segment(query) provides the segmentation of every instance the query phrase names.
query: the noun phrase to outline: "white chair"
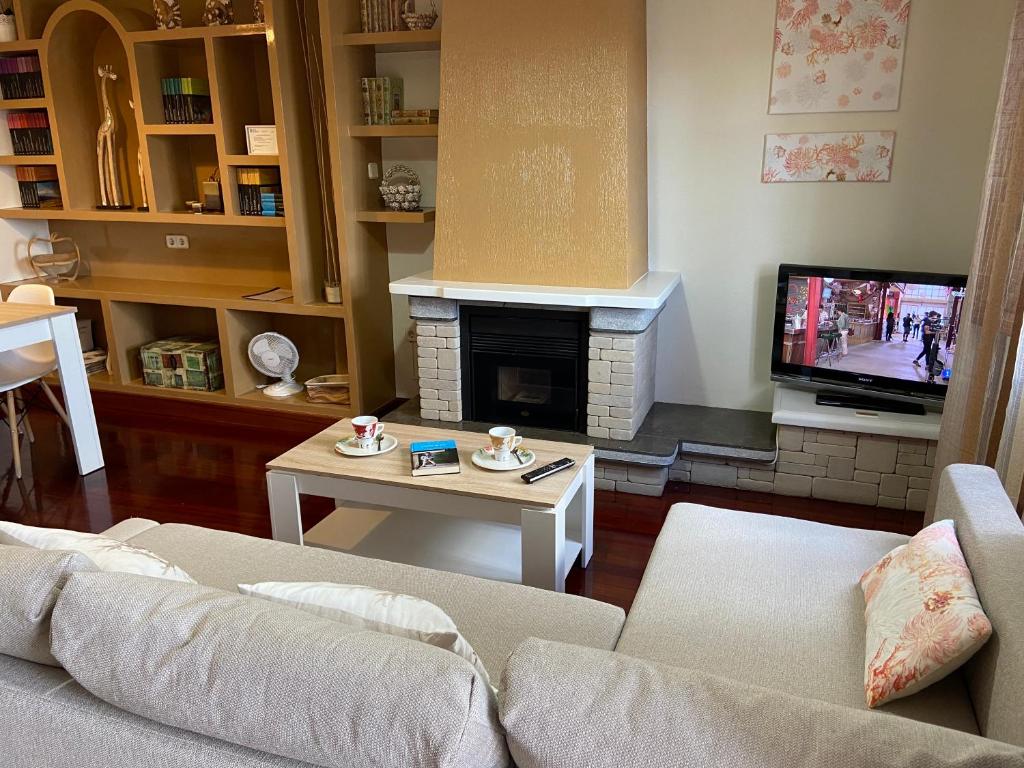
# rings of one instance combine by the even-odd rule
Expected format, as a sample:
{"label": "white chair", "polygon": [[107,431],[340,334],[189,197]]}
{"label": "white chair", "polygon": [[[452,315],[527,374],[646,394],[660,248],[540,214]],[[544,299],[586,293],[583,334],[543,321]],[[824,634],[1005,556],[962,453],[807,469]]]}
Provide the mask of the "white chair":
{"label": "white chair", "polygon": [[[4,406],[10,430],[16,476],[20,479],[22,474],[19,424],[23,424],[30,442],[35,442],[24,401],[18,389],[28,384],[37,381],[65,424],[69,424],[66,412],[48,385],[42,378],[57,369],[56,356],[52,342],[46,341],[20,348],[0,353],[0,395],[6,395]],[[20,303],[52,306],[56,303],[52,289],[44,285],[22,285],[14,288],[8,296],[8,303]]]}

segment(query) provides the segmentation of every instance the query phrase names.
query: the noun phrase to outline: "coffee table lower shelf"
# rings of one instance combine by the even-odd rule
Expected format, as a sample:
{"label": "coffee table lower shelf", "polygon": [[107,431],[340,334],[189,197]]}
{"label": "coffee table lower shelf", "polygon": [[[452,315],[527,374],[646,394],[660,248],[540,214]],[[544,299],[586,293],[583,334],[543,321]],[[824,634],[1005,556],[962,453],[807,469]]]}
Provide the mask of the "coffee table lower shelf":
{"label": "coffee table lower shelf", "polygon": [[[518,526],[467,519],[422,512],[410,512],[369,505],[344,505],[304,534],[304,544],[374,559],[381,559],[512,583],[522,583],[521,530]],[[567,537],[564,554],[564,573],[568,573],[580,558],[583,544]]]}

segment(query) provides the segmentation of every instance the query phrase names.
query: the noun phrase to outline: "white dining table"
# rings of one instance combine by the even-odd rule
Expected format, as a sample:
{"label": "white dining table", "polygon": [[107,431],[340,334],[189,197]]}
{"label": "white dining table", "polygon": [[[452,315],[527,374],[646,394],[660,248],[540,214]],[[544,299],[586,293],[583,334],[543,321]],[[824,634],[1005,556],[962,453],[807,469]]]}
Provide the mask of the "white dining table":
{"label": "white dining table", "polygon": [[0,353],[45,341],[53,341],[56,355],[58,371],[80,474],[86,475],[105,466],[75,317],[75,307],[8,303],[0,303]]}

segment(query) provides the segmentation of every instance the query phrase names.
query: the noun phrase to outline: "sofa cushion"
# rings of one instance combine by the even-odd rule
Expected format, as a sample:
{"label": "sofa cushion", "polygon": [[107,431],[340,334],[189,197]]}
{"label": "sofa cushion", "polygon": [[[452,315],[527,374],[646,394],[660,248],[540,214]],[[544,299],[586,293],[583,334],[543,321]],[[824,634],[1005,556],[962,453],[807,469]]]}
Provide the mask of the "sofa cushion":
{"label": "sofa cushion", "polygon": [[124,574],[76,574],[69,579],[54,610],[52,625],[53,653],[77,682],[100,699],[140,716],[256,750],[332,768],[366,765],[398,765],[427,768],[497,768],[508,765],[507,751],[489,690],[465,660],[429,645],[370,631],[358,630],[293,609],[215,589]]}
{"label": "sofa cushion", "polygon": [[268,600],[351,626],[385,633],[429,644],[452,652],[466,659],[490,688],[490,676],[472,647],[465,639],[449,616],[432,603],[413,596],[385,591],[363,586],[302,582],[264,582],[254,585],[238,585],[238,591],[244,595]]}
{"label": "sofa cushion", "polygon": [[81,552],[89,558],[100,570],[145,575],[178,581],[191,582],[191,578],[177,566],[158,557],[151,552],[129,545],[123,541],[96,534],[67,530],[28,526],[0,520],[0,544],[31,547],[42,550],[64,550]]}
{"label": "sofa cushion", "polygon": [[947,468],[941,477],[937,497],[936,516],[954,520],[960,545],[972,574],[981,603],[993,627],[993,637],[964,668],[981,733],[991,738],[1024,746],[1024,588],[1022,584],[1022,569],[1024,562],[1024,526],[1003,488],[996,472],[985,466],[955,465]]}
{"label": "sofa cushion", "polygon": [[78,571],[96,570],[93,564],[85,555],[63,551],[42,551],[24,547],[0,545],[0,653],[44,665],[60,666],[50,652],[50,623],[53,607],[69,575]]}
{"label": "sofa cushion", "polygon": [[519,643],[531,636],[612,650],[616,643],[625,617],[622,609],[585,598],[462,575],[360,557],[325,549],[306,547],[191,526],[174,524],[157,526],[130,540],[133,545],[144,547],[185,568],[200,583],[234,592],[238,584],[268,581],[315,581],[356,584],[415,596],[435,604],[448,614],[480,657],[494,682],[498,681],[507,658]]}
{"label": "sofa cushion", "polygon": [[958,543],[953,520],[942,520],[931,525],[885,556],[862,576],[860,583],[865,596],[867,632],[865,667],[865,692],[868,706],[873,708],[898,699],[913,695],[957,670],[981,648],[991,635],[992,627],[980,605],[973,581]]}
{"label": "sofa cushion", "polygon": [[151,768],[309,768],[310,764],[257,751],[161,724],[115,707],[93,696],[73,680],[64,670],[0,656],[0,732],[17,735],[4,739],[0,761],[4,768]]}
{"label": "sofa cushion", "polygon": [[879,711],[857,710],[750,685],[696,671],[631,658],[621,654],[530,639],[511,656],[504,675],[501,716],[513,758],[519,768],[562,768],[566,766],[630,766],[688,768],[819,768],[1023,768],[1024,750],[948,729],[890,716]]}
{"label": "sofa cushion", "polygon": [[[736,680],[849,707],[866,709],[863,684],[866,626],[859,577],[889,551],[909,540],[896,534],[848,529],[793,519],[682,504],[670,510],[616,649],[629,655],[719,675]],[[956,673],[918,695],[886,706],[883,711],[972,732],[978,731],[962,676]]]}

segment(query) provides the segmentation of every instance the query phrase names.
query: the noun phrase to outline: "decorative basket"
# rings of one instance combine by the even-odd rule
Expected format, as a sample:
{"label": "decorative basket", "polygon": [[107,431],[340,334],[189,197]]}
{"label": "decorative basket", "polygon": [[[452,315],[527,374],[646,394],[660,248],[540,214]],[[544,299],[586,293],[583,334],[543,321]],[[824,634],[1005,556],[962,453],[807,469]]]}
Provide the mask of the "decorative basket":
{"label": "decorative basket", "polygon": [[[28,245],[28,255],[30,263],[37,277],[43,279],[47,282],[57,282],[72,281],[78,278],[81,265],[81,256],[78,246],[72,238],[54,233],[47,237],[36,236],[30,239]],[[33,253],[33,248],[37,243],[51,245],[63,242],[70,242],[74,251],[43,253]]]}
{"label": "decorative basket", "polygon": [[336,374],[316,377],[305,382],[308,401],[316,403],[340,404],[345,405],[350,403],[350,379],[349,375]]}
{"label": "decorative basket", "polygon": [[416,11],[415,0],[406,0],[403,6],[402,19],[410,30],[430,30],[434,25],[438,17],[436,6],[434,0],[430,0],[431,11],[426,13]]}
{"label": "decorative basket", "polygon": [[[396,211],[419,211],[422,191],[418,174],[407,166],[399,164],[390,168],[385,175],[379,190],[386,208]],[[409,181],[405,183],[393,184],[397,177],[403,177]]]}

